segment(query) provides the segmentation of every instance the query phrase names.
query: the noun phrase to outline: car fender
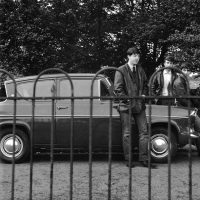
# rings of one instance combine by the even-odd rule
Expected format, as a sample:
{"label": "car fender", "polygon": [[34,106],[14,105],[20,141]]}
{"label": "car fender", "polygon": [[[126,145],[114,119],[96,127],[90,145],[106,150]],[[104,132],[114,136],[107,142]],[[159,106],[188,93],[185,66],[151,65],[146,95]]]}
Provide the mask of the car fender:
{"label": "car fender", "polygon": [[[177,143],[178,142],[180,146],[183,146],[187,144],[188,140],[188,139],[187,135],[186,135],[182,133],[187,132],[187,125],[184,125],[188,123],[183,124],[185,123],[179,123],[176,121],[172,119],[171,119],[170,123],[172,128],[173,129],[177,139]],[[155,120],[157,121],[152,121],[151,129],[152,128],[153,128],[157,126],[163,126],[168,127],[168,120],[158,120],[160,121]]]}
{"label": "car fender", "polygon": [[[31,130],[31,128],[29,124],[22,121],[17,120],[16,123],[16,127],[19,128],[20,128],[26,132],[24,133],[27,133],[29,137]],[[0,122],[0,129],[2,129],[8,127],[13,127],[13,120],[5,120],[7,121]]]}
{"label": "car fender", "polygon": [[[152,120],[151,123],[151,127],[153,127],[161,125],[164,126],[162,125],[168,126],[168,120],[162,119],[164,120],[160,119],[158,120],[160,121],[156,120]],[[177,122],[171,119],[170,123],[173,129],[174,128],[175,129],[177,134],[180,134],[181,130],[180,127],[177,123]]]}

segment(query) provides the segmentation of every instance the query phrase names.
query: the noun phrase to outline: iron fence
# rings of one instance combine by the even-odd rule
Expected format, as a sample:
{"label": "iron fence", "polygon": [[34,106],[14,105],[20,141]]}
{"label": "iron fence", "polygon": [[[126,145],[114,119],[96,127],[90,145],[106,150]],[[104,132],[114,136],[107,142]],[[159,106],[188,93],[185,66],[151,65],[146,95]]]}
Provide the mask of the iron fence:
{"label": "iron fence", "polygon": [[[33,186],[34,142],[36,124],[35,123],[35,104],[37,100],[51,100],[51,122],[50,145],[50,170],[49,199],[53,199],[54,173],[54,165],[55,161],[54,156],[54,140],[56,132],[55,125],[55,101],[60,100],[69,100],[71,105],[70,124],[70,162],[69,180],[70,184],[69,193],[65,198],[72,200],[74,196],[73,189],[73,175],[74,166],[73,168],[74,158],[74,126],[76,126],[74,119],[74,102],[78,99],[87,99],[90,101],[89,116],[89,158],[88,162],[89,166],[89,172],[88,176],[89,182],[88,189],[89,187],[88,199],[93,200],[93,145],[93,109],[94,111],[93,101],[100,98],[94,95],[94,83],[98,76],[106,71],[121,71],[113,67],[108,67],[97,72],[91,80],[90,95],[87,97],[74,95],[74,86],[73,81],[68,73],[60,69],[56,69],[54,68],[45,70],[40,73],[34,81],[33,90],[33,95],[30,97],[23,97],[18,95],[17,84],[13,76],[6,71],[1,69],[0,72],[8,75],[13,82],[14,88],[14,96],[1,97],[2,100],[12,100],[13,102],[12,131],[13,136],[12,143],[12,167],[11,190],[10,200],[18,199],[15,193],[15,173],[16,159],[15,152],[17,147],[15,142],[16,140],[17,112],[17,102],[21,100],[27,100],[31,101],[32,107],[30,134],[30,157],[29,161],[30,165],[30,178],[29,195],[28,199],[33,199]],[[70,88],[70,96],[62,97],[57,95],[57,86],[54,84],[52,88],[52,97],[36,97],[36,90],[38,81],[43,75],[53,73],[51,72],[62,73],[67,80],[69,80]],[[103,97],[109,101],[109,105],[108,148],[108,166],[107,199],[112,199],[112,163],[113,117],[113,108],[116,100],[120,99],[113,94]],[[149,136],[148,143],[148,198],[149,200],[153,199],[151,191],[152,177],[150,163],[152,162],[151,155],[151,148],[152,122],[152,102],[155,98],[151,93],[151,85],[156,74],[163,69],[160,69],[151,76],[149,83],[149,96],[136,96],[135,99],[143,99],[148,102],[148,132]],[[190,200],[192,199],[192,162],[191,137],[188,137],[189,148],[188,157],[188,165],[189,171],[188,175],[189,179],[188,185],[189,197]],[[167,150],[168,152],[168,199],[171,200],[171,146],[169,145]],[[174,100],[179,98],[194,99],[200,97],[190,95],[189,90],[189,83],[186,77],[185,77],[187,85],[187,95],[183,96],[178,96],[156,97],[156,98]],[[133,192],[132,168],[129,166],[129,176],[128,199],[134,199]],[[168,134],[169,144],[171,144],[171,135],[172,131],[171,120],[171,105],[168,103]],[[188,127],[191,128],[191,115],[192,109],[189,100],[188,107]],[[132,158],[132,152],[130,149],[130,162]],[[2,114],[1,119],[7,116]],[[131,136],[129,141],[131,144],[132,138]],[[133,98],[128,97],[127,99],[132,100]],[[131,121],[131,110],[129,120]],[[0,122],[2,132],[3,126]],[[188,129],[188,136],[190,133],[190,129]],[[180,74],[182,72],[177,69]]]}

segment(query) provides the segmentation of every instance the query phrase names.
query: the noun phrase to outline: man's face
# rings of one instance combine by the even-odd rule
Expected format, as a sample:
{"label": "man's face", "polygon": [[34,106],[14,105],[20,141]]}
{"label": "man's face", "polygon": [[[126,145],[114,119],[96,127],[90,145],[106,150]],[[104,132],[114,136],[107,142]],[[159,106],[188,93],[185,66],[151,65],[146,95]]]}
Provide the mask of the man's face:
{"label": "man's face", "polygon": [[133,55],[128,55],[129,62],[133,65],[134,65],[138,64],[140,57],[140,55],[138,54],[131,54]]}
{"label": "man's face", "polygon": [[164,66],[167,67],[173,67],[174,63],[173,65],[173,62],[166,60],[165,59]]}
{"label": "man's face", "polygon": [[189,75],[191,72],[186,68],[182,68],[182,72],[186,75]]}

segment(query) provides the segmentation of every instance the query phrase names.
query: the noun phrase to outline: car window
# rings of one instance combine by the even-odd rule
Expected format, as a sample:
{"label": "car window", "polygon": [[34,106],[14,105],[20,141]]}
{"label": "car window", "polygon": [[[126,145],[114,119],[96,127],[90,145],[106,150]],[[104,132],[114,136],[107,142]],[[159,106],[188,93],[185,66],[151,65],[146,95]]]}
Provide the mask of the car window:
{"label": "car window", "polygon": [[[74,88],[74,96],[79,97],[89,97],[91,93],[90,91],[91,85],[92,80],[82,79],[84,80],[77,79],[73,79],[75,80],[72,80]],[[60,81],[60,96],[63,97],[70,97],[71,95],[71,88],[69,80],[65,79],[64,79]],[[94,89],[93,96],[99,96],[99,87],[98,82],[100,81],[94,81],[94,85],[93,87]]]}
{"label": "car window", "polygon": [[4,84],[0,84],[0,97],[1,97],[0,101],[4,101],[5,99],[2,98],[5,97],[6,97],[6,92]]}
{"label": "car window", "polygon": [[101,80],[100,83],[100,99],[103,100],[107,100],[103,97],[110,96],[108,86],[104,83],[105,82]]}
{"label": "car window", "polygon": [[[35,96],[38,97],[51,97],[53,95],[52,93],[54,86],[54,80],[41,80],[36,83],[36,89]],[[25,97],[31,97],[33,96],[33,92],[34,82],[32,81],[28,82],[23,82],[17,83],[17,92],[20,96]]]}
{"label": "car window", "polygon": [[109,100],[108,98],[104,98],[104,97],[108,97],[115,96],[114,89],[112,82],[107,78],[106,79],[102,79],[100,82],[100,99],[103,100]]}

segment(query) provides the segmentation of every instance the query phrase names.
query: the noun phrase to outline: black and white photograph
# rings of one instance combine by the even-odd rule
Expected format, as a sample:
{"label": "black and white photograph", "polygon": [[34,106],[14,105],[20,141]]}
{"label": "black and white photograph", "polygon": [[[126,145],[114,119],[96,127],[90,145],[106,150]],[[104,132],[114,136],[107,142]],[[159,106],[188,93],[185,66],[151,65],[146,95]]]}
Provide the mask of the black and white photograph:
{"label": "black and white photograph", "polygon": [[35,0],[0,0],[0,200],[200,200],[200,0]]}

